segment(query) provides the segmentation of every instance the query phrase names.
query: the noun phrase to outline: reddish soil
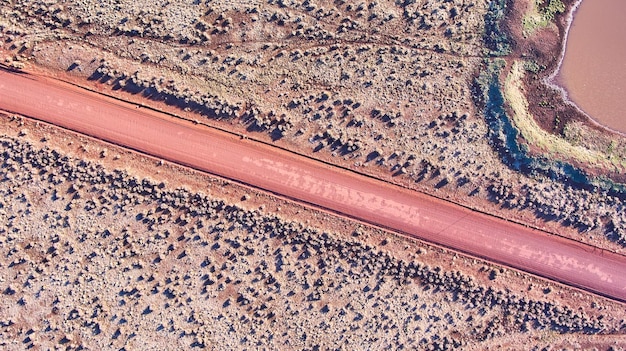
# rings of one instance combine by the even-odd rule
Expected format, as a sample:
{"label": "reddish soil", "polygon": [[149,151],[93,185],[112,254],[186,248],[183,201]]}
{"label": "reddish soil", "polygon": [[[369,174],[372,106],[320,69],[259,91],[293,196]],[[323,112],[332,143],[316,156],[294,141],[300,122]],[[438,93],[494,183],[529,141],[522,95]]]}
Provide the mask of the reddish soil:
{"label": "reddish soil", "polygon": [[110,99],[44,78],[1,72],[0,77],[0,107],[6,110],[32,117],[124,146],[248,184],[344,214],[371,223],[394,229],[436,243],[621,300],[626,300],[626,258],[618,255],[511,223],[466,209],[455,205],[285,152],[198,125],[184,122],[129,104]]}

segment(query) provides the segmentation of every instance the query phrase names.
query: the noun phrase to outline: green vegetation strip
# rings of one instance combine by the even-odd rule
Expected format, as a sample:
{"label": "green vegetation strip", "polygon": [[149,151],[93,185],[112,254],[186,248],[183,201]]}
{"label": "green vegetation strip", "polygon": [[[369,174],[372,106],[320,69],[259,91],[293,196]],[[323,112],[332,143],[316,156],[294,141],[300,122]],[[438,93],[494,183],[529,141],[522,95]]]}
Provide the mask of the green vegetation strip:
{"label": "green vegetation strip", "polygon": [[[583,170],[579,169],[568,163],[543,157],[531,156],[526,145],[521,143],[519,139],[520,135],[530,142],[536,143],[540,146],[549,150],[567,155],[577,155],[582,161],[591,162],[601,158],[590,151],[570,145],[565,141],[552,136],[541,130],[527,113],[527,103],[521,92],[513,87],[519,76],[514,75],[508,79],[505,85],[512,93],[512,107],[516,116],[513,121],[507,114],[505,108],[505,99],[499,79],[500,73],[505,64],[503,58],[487,61],[487,68],[475,80],[476,97],[479,104],[483,106],[484,115],[489,128],[488,135],[492,146],[499,154],[503,162],[512,169],[528,175],[542,175],[578,188],[589,189],[600,189],[617,196],[622,197],[626,195],[626,186],[601,177],[589,177]],[[522,64],[514,66],[514,71],[523,69]]]}
{"label": "green vegetation strip", "polygon": [[538,147],[550,154],[557,154],[565,158],[572,158],[578,161],[588,164],[595,164],[607,168],[615,168],[620,169],[626,167],[626,160],[610,157],[605,153],[591,150],[581,146],[573,145],[564,139],[549,133],[542,129],[535,121],[528,109],[528,102],[521,88],[525,68],[524,67],[525,63],[521,61],[517,61],[513,63],[512,68],[505,81],[504,88],[504,94],[507,102],[511,107],[513,111],[512,119],[515,125],[519,130],[523,138],[530,144]]}

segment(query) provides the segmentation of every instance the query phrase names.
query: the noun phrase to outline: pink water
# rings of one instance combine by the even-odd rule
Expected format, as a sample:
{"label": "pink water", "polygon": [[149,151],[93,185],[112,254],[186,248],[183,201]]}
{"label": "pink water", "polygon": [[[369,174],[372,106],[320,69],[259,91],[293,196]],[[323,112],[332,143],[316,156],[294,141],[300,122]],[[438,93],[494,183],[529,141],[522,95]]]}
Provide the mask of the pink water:
{"label": "pink water", "polygon": [[626,132],[626,0],[583,0],[575,14],[568,36],[565,55],[557,80],[567,91],[570,99],[595,120],[599,123],[617,131]]}

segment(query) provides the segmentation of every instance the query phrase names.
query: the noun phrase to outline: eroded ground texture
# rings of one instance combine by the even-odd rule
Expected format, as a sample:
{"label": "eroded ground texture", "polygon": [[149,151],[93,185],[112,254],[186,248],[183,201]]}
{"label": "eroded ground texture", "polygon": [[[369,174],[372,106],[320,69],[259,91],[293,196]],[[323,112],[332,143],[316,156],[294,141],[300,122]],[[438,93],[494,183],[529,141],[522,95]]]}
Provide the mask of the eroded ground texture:
{"label": "eroded ground texture", "polygon": [[[48,74],[127,100],[145,104],[405,186],[614,251],[623,252],[626,232],[623,179],[626,149],[625,138],[596,130],[561,106],[556,93],[536,88],[557,58],[565,13],[552,8],[558,1],[262,1],[13,1],[0,1],[1,39],[5,65]],[[271,349],[453,349],[575,347],[606,349],[624,344],[624,306],[534,278],[354,224],[217,180],[162,165],[110,147],[9,117],[3,117],[1,204],[2,295],[0,342],[10,348],[113,349],[254,349],[264,347]]]}

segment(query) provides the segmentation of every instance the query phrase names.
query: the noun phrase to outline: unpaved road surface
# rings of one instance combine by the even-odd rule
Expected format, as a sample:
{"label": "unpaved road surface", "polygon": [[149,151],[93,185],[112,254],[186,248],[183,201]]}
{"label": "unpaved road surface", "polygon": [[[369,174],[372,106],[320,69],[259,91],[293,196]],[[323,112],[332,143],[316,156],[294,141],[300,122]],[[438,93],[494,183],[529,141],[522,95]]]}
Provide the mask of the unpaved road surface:
{"label": "unpaved road surface", "polygon": [[626,301],[626,258],[622,256],[466,209],[431,197],[394,186],[232,135],[176,119],[45,78],[0,71],[0,109],[34,118],[155,156],[238,181],[368,222],[395,230],[426,240],[620,300]]}

